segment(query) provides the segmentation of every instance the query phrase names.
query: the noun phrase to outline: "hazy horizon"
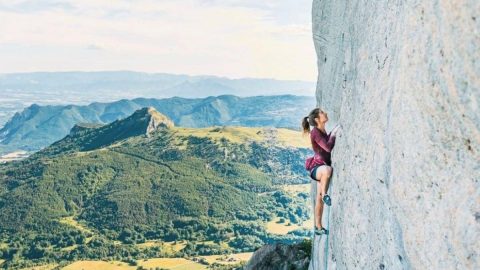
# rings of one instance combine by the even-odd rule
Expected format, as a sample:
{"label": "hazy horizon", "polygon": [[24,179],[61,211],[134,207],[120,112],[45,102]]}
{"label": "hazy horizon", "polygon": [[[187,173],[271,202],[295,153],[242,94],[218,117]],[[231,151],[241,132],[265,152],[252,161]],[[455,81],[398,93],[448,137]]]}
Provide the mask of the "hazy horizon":
{"label": "hazy horizon", "polygon": [[15,72],[0,72],[0,77],[6,75],[33,74],[51,73],[49,74],[58,73],[117,73],[121,72],[132,73],[139,73],[153,75],[171,75],[178,76],[201,77],[206,77],[204,78],[213,77],[222,79],[235,80],[247,80],[251,79],[256,80],[264,80],[287,81],[296,81],[305,82],[316,83],[316,79],[311,80],[293,79],[281,79],[270,77],[235,77],[213,74],[191,74],[183,73],[161,72],[148,72],[136,70],[120,69],[113,69],[109,70],[47,70],[37,71]]}

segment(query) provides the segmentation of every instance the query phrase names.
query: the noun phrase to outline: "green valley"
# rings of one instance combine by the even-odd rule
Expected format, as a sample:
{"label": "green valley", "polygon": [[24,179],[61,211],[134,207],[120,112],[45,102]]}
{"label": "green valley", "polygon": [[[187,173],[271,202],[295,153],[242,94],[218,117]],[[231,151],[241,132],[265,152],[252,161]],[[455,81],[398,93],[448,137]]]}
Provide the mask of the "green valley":
{"label": "green valley", "polygon": [[139,265],[139,261],[154,258],[187,258],[235,253],[251,252],[262,245],[276,241],[292,242],[300,239],[306,232],[298,226],[291,226],[297,230],[283,234],[267,231],[272,222],[288,224],[301,224],[311,217],[305,202],[310,199],[306,192],[287,192],[284,185],[307,183],[303,161],[308,152],[309,141],[299,132],[286,129],[251,127],[221,127],[193,128],[175,127],[171,120],[150,107],[137,110],[130,116],[105,125],[76,125],[69,135],[23,160],[0,164],[0,259],[5,260],[0,266],[8,269],[50,264],[64,266],[80,260],[86,261],[93,260],[120,261],[131,266]]}

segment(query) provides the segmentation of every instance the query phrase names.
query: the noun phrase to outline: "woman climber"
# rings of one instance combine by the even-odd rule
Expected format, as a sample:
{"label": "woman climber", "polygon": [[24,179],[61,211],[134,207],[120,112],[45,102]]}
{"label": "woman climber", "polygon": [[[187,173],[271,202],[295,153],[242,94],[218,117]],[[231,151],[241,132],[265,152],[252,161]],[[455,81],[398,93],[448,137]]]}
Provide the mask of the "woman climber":
{"label": "woman climber", "polygon": [[[310,133],[311,142],[314,153],[314,156],[307,159],[305,163],[305,167],[310,173],[310,177],[317,182],[317,190],[315,208],[315,234],[319,235],[324,234],[328,234],[328,230],[322,227],[322,219],[324,203],[329,206],[331,205],[331,198],[327,193],[329,181],[333,170],[331,166],[331,152],[335,144],[335,139],[341,126],[337,125],[328,135],[325,129],[325,124],[328,120],[328,114],[318,108],[314,108],[308,116],[303,118],[302,125],[304,134]],[[312,130],[309,129],[312,125]]]}

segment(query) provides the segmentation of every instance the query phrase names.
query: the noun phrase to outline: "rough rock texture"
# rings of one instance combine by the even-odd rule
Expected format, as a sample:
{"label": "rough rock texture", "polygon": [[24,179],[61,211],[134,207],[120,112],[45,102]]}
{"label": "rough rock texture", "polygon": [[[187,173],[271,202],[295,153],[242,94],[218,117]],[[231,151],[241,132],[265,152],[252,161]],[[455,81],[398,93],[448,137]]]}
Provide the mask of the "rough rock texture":
{"label": "rough rock texture", "polygon": [[140,130],[144,131],[147,136],[148,136],[153,132],[159,128],[170,128],[174,126],[174,122],[164,115],[160,113],[153,107],[144,107],[144,108],[137,110],[129,117],[123,120],[132,126],[137,125],[141,125]]}
{"label": "rough rock texture", "polygon": [[[339,122],[343,125],[343,133],[337,140],[332,156],[334,170],[332,180],[332,211],[330,217],[330,236],[328,255],[328,269],[480,269],[480,132],[480,116],[478,108],[480,98],[480,0],[441,1],[435,0],[403,1],[337,1],[313,0],[313,36],[318,59],[317,101],[319,106],[330,114],[328,128]],[[325,239],[315,238],[310,270],[324,269]]]}
{"label": "rough rock texture", "polygon": [[161,128],[172,128],[174,125],[173,121],[164,115],[160,113],[153,107],[147,107],[146,110],[147,114],[150,118],[147,128],[147,132],[146,130],[147,135],[155,131],[156,129]]}
{"label": "rough rock texture", "polygon": [[244,270],[306,270],[309,265],[309,258],[307,253],[303,249],[302,244],[295,244],[289,245],[277,243],[270,245],[266,245],[257,250],[244,268]]}

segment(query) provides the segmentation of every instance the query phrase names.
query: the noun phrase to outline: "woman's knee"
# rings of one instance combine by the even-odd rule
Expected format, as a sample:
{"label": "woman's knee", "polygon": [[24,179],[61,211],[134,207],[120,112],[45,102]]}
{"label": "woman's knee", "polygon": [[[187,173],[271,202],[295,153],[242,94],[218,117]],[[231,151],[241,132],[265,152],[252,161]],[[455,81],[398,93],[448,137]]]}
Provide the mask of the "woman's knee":
{"label": "woman's knee", "polygon": [[332,175],[333,169],[331,166],[326,165],[322,165],[321,168],[321,170],[320,170],[322,174],[324,174],[329,177]]}
{"label": "woman's knee", "polygon": [[331,176],[333,171],[333,168],[331,166],[327,166],[327,172],[328,176]]}

